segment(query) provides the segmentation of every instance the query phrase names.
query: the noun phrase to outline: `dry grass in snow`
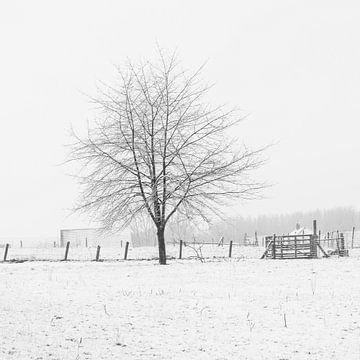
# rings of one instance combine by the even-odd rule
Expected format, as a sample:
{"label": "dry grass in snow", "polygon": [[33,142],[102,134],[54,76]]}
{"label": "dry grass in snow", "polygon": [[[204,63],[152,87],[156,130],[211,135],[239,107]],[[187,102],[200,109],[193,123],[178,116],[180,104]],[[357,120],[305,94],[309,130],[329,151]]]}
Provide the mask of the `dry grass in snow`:
{"label": "dry grass in snow", "polygon": [[169,266],[158,266],[155,261],[107,262],[28,262],[17,264],[0,264],[0,359],[74,360],[91,359],[289,359],[360,359],[360,257],[355,253],[349,258],[279,261],[251,258],[201,262],[193,260],[171,261]]}

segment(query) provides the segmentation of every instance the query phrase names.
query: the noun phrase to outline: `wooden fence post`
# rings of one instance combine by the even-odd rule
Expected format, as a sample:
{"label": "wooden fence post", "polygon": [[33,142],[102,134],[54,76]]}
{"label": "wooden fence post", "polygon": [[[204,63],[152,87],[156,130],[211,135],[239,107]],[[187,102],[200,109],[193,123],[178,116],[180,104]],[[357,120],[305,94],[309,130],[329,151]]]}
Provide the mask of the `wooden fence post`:
{"label": "wooden fence post", "polygon": [[313,234],[316,238],[317,234],[317,221],[315,220],[313,220]]}
{"label": "wooden fence post", "polygon": [[97,248],[96,257],[95,261],[99,261],[100,253],[100,245],[98,245]]}
{"label": "wooden fence post", "polygon": [[317,229],[317,221],[315,220],[313,220],[313,238],[310,238],[310,254],[311,258],[316,258],[317,256],[317,246],[316,244],[318,236]]}
{"label": "wooden fence post", "polygon": [[255,230],[255,246],[258,246],[259,245],[258,240],[257,232]]}
{"label": "wooden fence post", "polygon": [[21,239],[20,241],[20,248],[24,247],[23,246],[23,243]]}
{"label": "wooden fence post", "polygon": [[317,244],[316,246],[318,236],[317,229],[317,221],[315,220],[313,220],[313,234],[311,238],[310,236],[310,257],[312,258],[316,258],[317,256]]}
{"label": "wooden fence post", "polygon": [[65,254],[64,261],[67,261],[68,257],[69,248],[70,246],[70,242],[68,241],[66,245]]}
{"label": "wooden fence post", "polygon": [[232,254],[232,250],[233,242],[231,239],[229,246],[229,258],[231,258]]}
{"label": "wooden fence post", "polygon": [[88,246],[88,240],[86,236],[85,241],[85,245],[87,249]]}
{"label": "wooden fence post", "polygon": [[311,235],[310,238],[310,258],[317,258],[317,236],[315,235]]}
{"label": "wooden fence post", "polygon": [[184,241],[180,240],[179,253],[179,259],[182,259],[182,252],[183,242]]}
{"label": "wooden fence post", "polygon": [[272,258],[275,259],[276,259],[276,236],[274,233],[273,237],[272,252]]}
{"label": "wooden fence post", "polygon": [[355,227],[353,227],[352,232],[352,236],[351,247],[353,250],[354,246],[354,239],[355,231]]}
{"label": "wooden fence post", "polygon": [[5,246],[4,255],[3,260],[4,262],[7,261],[8,249],[9,249],[9,245],[8,242]]}
{"label": "wooden fence post", "polygon": [[344,250],[345,248],[345,243],[344,234],[342,233],[340,233],[340,250]]}
{"label": "wooden fence post", "polygon": [[331,238],[330,244],[332,245],[330,245],[333,249],[334,245],[334,231],[332,231],[331,234],[330,238]]}
{"label": "wooden fence post", "polygon": [[129,244],[128,240],[125,245],[125,247],[124,260],[127,260],[128,250]]}

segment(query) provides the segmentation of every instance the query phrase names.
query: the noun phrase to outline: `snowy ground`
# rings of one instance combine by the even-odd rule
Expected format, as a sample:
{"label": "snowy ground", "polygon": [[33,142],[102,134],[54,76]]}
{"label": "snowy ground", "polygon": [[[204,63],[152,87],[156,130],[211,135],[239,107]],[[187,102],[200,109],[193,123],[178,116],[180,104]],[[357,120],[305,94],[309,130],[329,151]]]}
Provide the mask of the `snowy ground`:
{"label": "snowy ground", "polygon": [[196,260],[172,260],[168,266],[160,266],[154,261],[80,262],[32,262],[0,264],[0,359],[44,359],[74,360],[89,359],[272,359],[360,359],[360,254],[354,250],[349,258],[337,258],[310,260],[258,260],[259,249],[244,249],[244,256],[239,256],[242,249],[236,249],[238,257],[207,260],[204,264]]}

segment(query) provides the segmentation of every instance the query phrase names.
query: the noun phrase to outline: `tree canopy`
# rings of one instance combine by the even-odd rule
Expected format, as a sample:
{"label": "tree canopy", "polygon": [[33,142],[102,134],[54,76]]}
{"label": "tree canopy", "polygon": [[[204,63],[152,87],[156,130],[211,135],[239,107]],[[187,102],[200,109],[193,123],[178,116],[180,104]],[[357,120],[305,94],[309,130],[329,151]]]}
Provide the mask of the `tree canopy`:
{"label": "tree canopy", "polygon": [[83,211],[91,211],[106,227],[123,226],[145,213],[151,218],[157,230],[160,264],[166,264],[164,230],[169,220],[176,212],[191,219],[199,217],[208,220],[210,214],[218,214],[221,206],[230,200],[253,197],[264,185],[251,179],[251,172],[263,163],[261,155],[263,149],[253,151],[243,146],[236,137],[231,135],[231,131],[243,118],[236,109],[228,109],[224,106],[213,106],[206,101],[206,96],[210,88],[201,81],[201,68],[193,72],[183,70],[174,54],[169,57],[160,51],[159,60],[152,62],[130,63],[123,69],[117,68],[115,84],[102,84],[96,97],[91,99],[98,107],[96,124],[88,129],[87,137],[75,136],[70,159],[80,161],[83,165],[80,180],[83,190],[77,209]]}

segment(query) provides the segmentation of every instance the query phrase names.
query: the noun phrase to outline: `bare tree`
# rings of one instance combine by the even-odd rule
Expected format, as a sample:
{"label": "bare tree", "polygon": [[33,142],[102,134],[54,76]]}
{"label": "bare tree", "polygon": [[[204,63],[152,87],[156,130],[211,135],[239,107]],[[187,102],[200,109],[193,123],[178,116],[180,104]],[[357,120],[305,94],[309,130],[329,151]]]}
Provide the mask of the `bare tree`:
{"label": "bare tree", "polygon": [[109,228],[119,225],[125,226],[139,215],[145,212],[151,217],[157,232],[160,264],[166,264],[166,255],[164,231],[169,219],[177,212],[191,219],[198,217],[207,220],[212,213],[218,214],[221,207],[228,199],[251,198],[264,186],[249,179],[249,173],[263,163],[260,156],[262,150],[252,151],[246,148],[230,135],[230,130],[243,119],[234,109],[226,110],[224,106],[211,107],[204,99],[210,87],[202,85],[200,77],[201,68],[193,73],[182,70],[175,55],[169,56],[160,51],[158,62],[145,62],[135,65],[131,63],[123,70],[117,68],[118,82],[114,85],[102,84],[97,97],[93,101],[97,104],[99,111],[95,126],[90,126],[86,137],[75,136],[70,159],[82,162],[83,166],[80,181],[84,188],[77,210],[90,211]]}

